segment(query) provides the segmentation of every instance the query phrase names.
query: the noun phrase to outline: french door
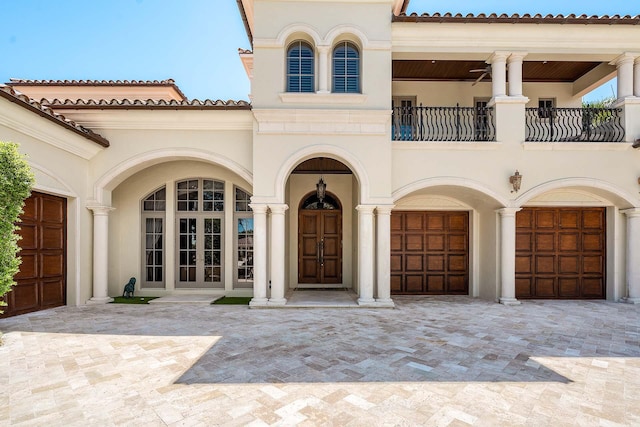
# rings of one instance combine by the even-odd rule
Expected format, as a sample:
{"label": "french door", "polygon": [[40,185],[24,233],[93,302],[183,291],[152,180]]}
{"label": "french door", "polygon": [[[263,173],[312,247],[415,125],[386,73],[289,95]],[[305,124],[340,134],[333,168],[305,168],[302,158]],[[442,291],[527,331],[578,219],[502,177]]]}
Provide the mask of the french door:
{"label": "french door", "polygon": [[299,283],[312,284],[337,284],[342,283],[342,247],[341,210],[301,210],[299,217]]}
{"label": "french door", "polygon": [[210,288],[221,286],[223,278],[223,267],[223,241],[222,237],[223,225],[223,220],[221,216],[215,216],[204,214],[193,214],[187,215],[183,214],[177,217],[178,240],[177,245],[177,265],[176,288]]}

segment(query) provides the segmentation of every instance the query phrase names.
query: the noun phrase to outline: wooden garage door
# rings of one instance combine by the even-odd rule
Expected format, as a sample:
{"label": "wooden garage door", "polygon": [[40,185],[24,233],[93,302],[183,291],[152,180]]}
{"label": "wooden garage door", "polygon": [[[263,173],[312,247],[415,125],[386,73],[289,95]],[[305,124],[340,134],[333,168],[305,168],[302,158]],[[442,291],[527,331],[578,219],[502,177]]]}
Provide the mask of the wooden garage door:
{"label": "wooden garage door", "polygon": [[17,283],[5,297],[8,307],[4,308],[4,317],[31,312],[66,304],[66,199],[34,192],[30,198],[26,200],[23,214],[20,218],[20,234],[22,238],[19,243],[22,262],[19,273],[14,277]]}
{"label": "wooden garage door", "polygon": [[417,212],[399,212],[393,211],[391,217],[391,293],[396,294],[422,294],[443,295],[468,294],[469,262],[469,212],[445,212],[439,211]]}
{"label": "wooden garage door", "polygon": [[564,299],[605,299],[605,246],[605,208],[525,208],[516,214],[516,298],[531,298]]}

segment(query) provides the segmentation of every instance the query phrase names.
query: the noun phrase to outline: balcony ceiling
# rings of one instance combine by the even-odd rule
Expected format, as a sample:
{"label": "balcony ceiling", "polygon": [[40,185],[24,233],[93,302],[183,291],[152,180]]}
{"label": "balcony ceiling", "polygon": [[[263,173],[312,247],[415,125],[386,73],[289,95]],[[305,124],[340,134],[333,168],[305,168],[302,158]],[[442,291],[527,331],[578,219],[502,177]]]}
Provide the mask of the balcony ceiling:
{"label": "balcony ceiling", "polygon": [[[484,61],[426,60],[393,60],[393,80],[400,81],[474,81],[483,73],[469,71],[473,69],[483,69],[488,66]],[[523,82],[574,82],[602,63],[600,62],[539,61],[524,61],[523,66]],[[485,77],[485,81],[491,80]]]}

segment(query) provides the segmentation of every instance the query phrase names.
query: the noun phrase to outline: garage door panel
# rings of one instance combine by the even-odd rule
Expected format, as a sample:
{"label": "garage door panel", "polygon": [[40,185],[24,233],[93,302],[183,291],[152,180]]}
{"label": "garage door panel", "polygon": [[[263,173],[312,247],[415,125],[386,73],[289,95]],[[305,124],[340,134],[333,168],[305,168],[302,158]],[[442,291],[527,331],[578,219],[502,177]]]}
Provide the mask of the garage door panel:
{"label": "garage door panel", "polygon": [[604,293],[604,280],[601,278],[584,278],[582,285],[582,297],[587,298],[600,298]]}
{"label": "garage door panel", "polygon": [[535,220],[535,227],[539,229],[554,229],[556,224],[556,216],[554,211],[548,211],[536,211]]}
{"label": "garage door panel", "polygon": [[412,255],[408,254],[404,256],[406,261],[405,271],[420,272],[424,270],[424,264],[423,255]]}
{"label": "garage door panel", "polygon": [[41,248],[48,250],[62,250],[64,247],[64,228],[57,226],[42,226],[42,237]]}
{"label": "garage door panel", "polygon": [[569,274],[578,275],[580,272],[579,264],[580,266],[580,260],[578,256],[559,256],[559,267],[558,274]]}
{"label": "garage door panel", "polygon": [[406,240],[406,245],[405,249],[408,251],[425,252],[424,235],[420,234],[408,234],[404,236]]}
{"label": "garage door panel", "polygon": [[558,246],[561,251],[570,251],[575,252],[579,250],[579,246],[578,243],[580,238],[580,234],[576,232],[564,232],[558,234],[559,242]]}
{"label": "garage door panel", "polygon": [[26,279],[34,279],[38,277],[38,257],[36,253],[32,254],[21,254],[21,263],[19,271],[14,277],[15,281]]}
{"label": "garage door panel", "polygon": [[603,262],[603,258],[599,256],[584,256],[582,265],[583,273],[588,274],[602,274],[604,269],[603,267],[604,263]]}
{"label": "garage door panel", "polygon": [[426,292],[434,294],[441,294],[445,292],[445,275],[428,275],[427,278],[427,287]]}
{"label": "garage door panel", "polygon": [[38,309],[40,304],[39,297],[39,286],[37,281],[30,281],[26,282],[22,282],[19,286],[12,287],[11,296],[12,301],[11,308],[13,311],[20,312],[32,311]]}
{"label": "garage door panel", "polygon": [[466,252],[468,248],[467,235],[465,234],[456,234],[448,236],[448,247],[449,251],[457,251]]}
{"label": "garage door panel", "polygon": [[532,238],[532,233],[528,232],[520,232],[516,234],[516,251],[524,251],[529,252],[533,250],[532,243],[533,239]]}
{"label": "garage door panel", "polygon": [[561,210],[558,215],[559,219],[559,227],[562,229],[579,229],[580,227],[579,215],[579,211],[573,210]]}
{"label": "garage door panel", "polygon": [[33,224],[21,224],[18,234],[21,238],[19,241],[20,248],[24,251],[29,250],[33,250],[37,249],[38,245],[38,236],[37,227]]}
{"label": "garage door panel", "polygon": [[535,243],[536,241],[535,250],[538,252],[556,252],[555,239],[555,233],[538,233],[535,237]]}
{"label": "garage door panel", "polygon": [[41,300],[43,307],[57,306],[61,305],[65,303],[64,282],[65,281],[57,279],[59,280],[43,280],[41,288]]}
{"label": "garage door panel", "polygon": [[515,282],[516,294],[522,297],[532,296],[533,294],[532,287],[533,289],[533,282],[531,276],[526,278],[516,278]]}
{"label": "garage door panel", "polygon": [[567,298],[576,298],[580,296],[580,284],[577,277],[565,278],[558,278],[558,292],[560,297]]}
{"label": "garage door panel", "polygon": [[525,208],[516,214],[516,298],[605,298],[606,237],[605,208],[585,208],[581,207],[541,208]]}
{"label": "garage door panel", "polygon": [[20,216],[21,221],[25,222],[28,221],[35,221],[38,215],[38,207],[39,199],[35,197],[31,197],[26,200],[23,208],[23,212]]}
{"label": "garage door panel", "polygon": [[50,196],[45,196],[40,200],[42,200],[41,207],[41,214],[42,222],[47,223],[60,224],[64,222],[65,209],[65,205],[64,200],[56,197]]}
{"label": "garage door panel", "polygon": [[554,297],[557,293],[555,283],[555,279],[547,277],[537,277],[534,282],[535,284],[535,295],[539,297]]}
{"label": "garage door panel", "polygon": [[392,293],[397,294],[468,294],[469,244],[468,230],[469,214],[465,211],[450,212],[444,211],[402,212],[394,211],[391,215],[391,253]]}
{"label": "garage door panel", "polygon": [[552,274],[556,273],[555,266],[555,256],[541,255],[536,255],[535,258],[535,268],[538,273],[545,274]]}
{"label": "garage door panel", "polygon": [[406,291],[410,293],[419,293],[424,291],[424,275],[405,275],[406,287]]}

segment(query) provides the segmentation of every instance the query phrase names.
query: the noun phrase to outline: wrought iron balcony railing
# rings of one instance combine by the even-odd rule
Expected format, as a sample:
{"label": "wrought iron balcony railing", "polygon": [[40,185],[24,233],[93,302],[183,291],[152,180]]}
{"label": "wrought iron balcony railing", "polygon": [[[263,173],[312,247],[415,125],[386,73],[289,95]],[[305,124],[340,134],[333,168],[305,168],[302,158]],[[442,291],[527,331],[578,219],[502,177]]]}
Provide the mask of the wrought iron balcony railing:
{"label": "wrought iron balcony railing", "polygon": [[622,122],[622,110],[613,108],[526,108],[526,141],[539,142],[620,142],[624,140],[625,132]]}
{"label": "wrought iron balcony railing", "polygon": [[392,140],[397,141],[495,141],[495,130],[493,109],[488,107],[425,107],[421,105],[417,107],[394,107],[392,121]]}

